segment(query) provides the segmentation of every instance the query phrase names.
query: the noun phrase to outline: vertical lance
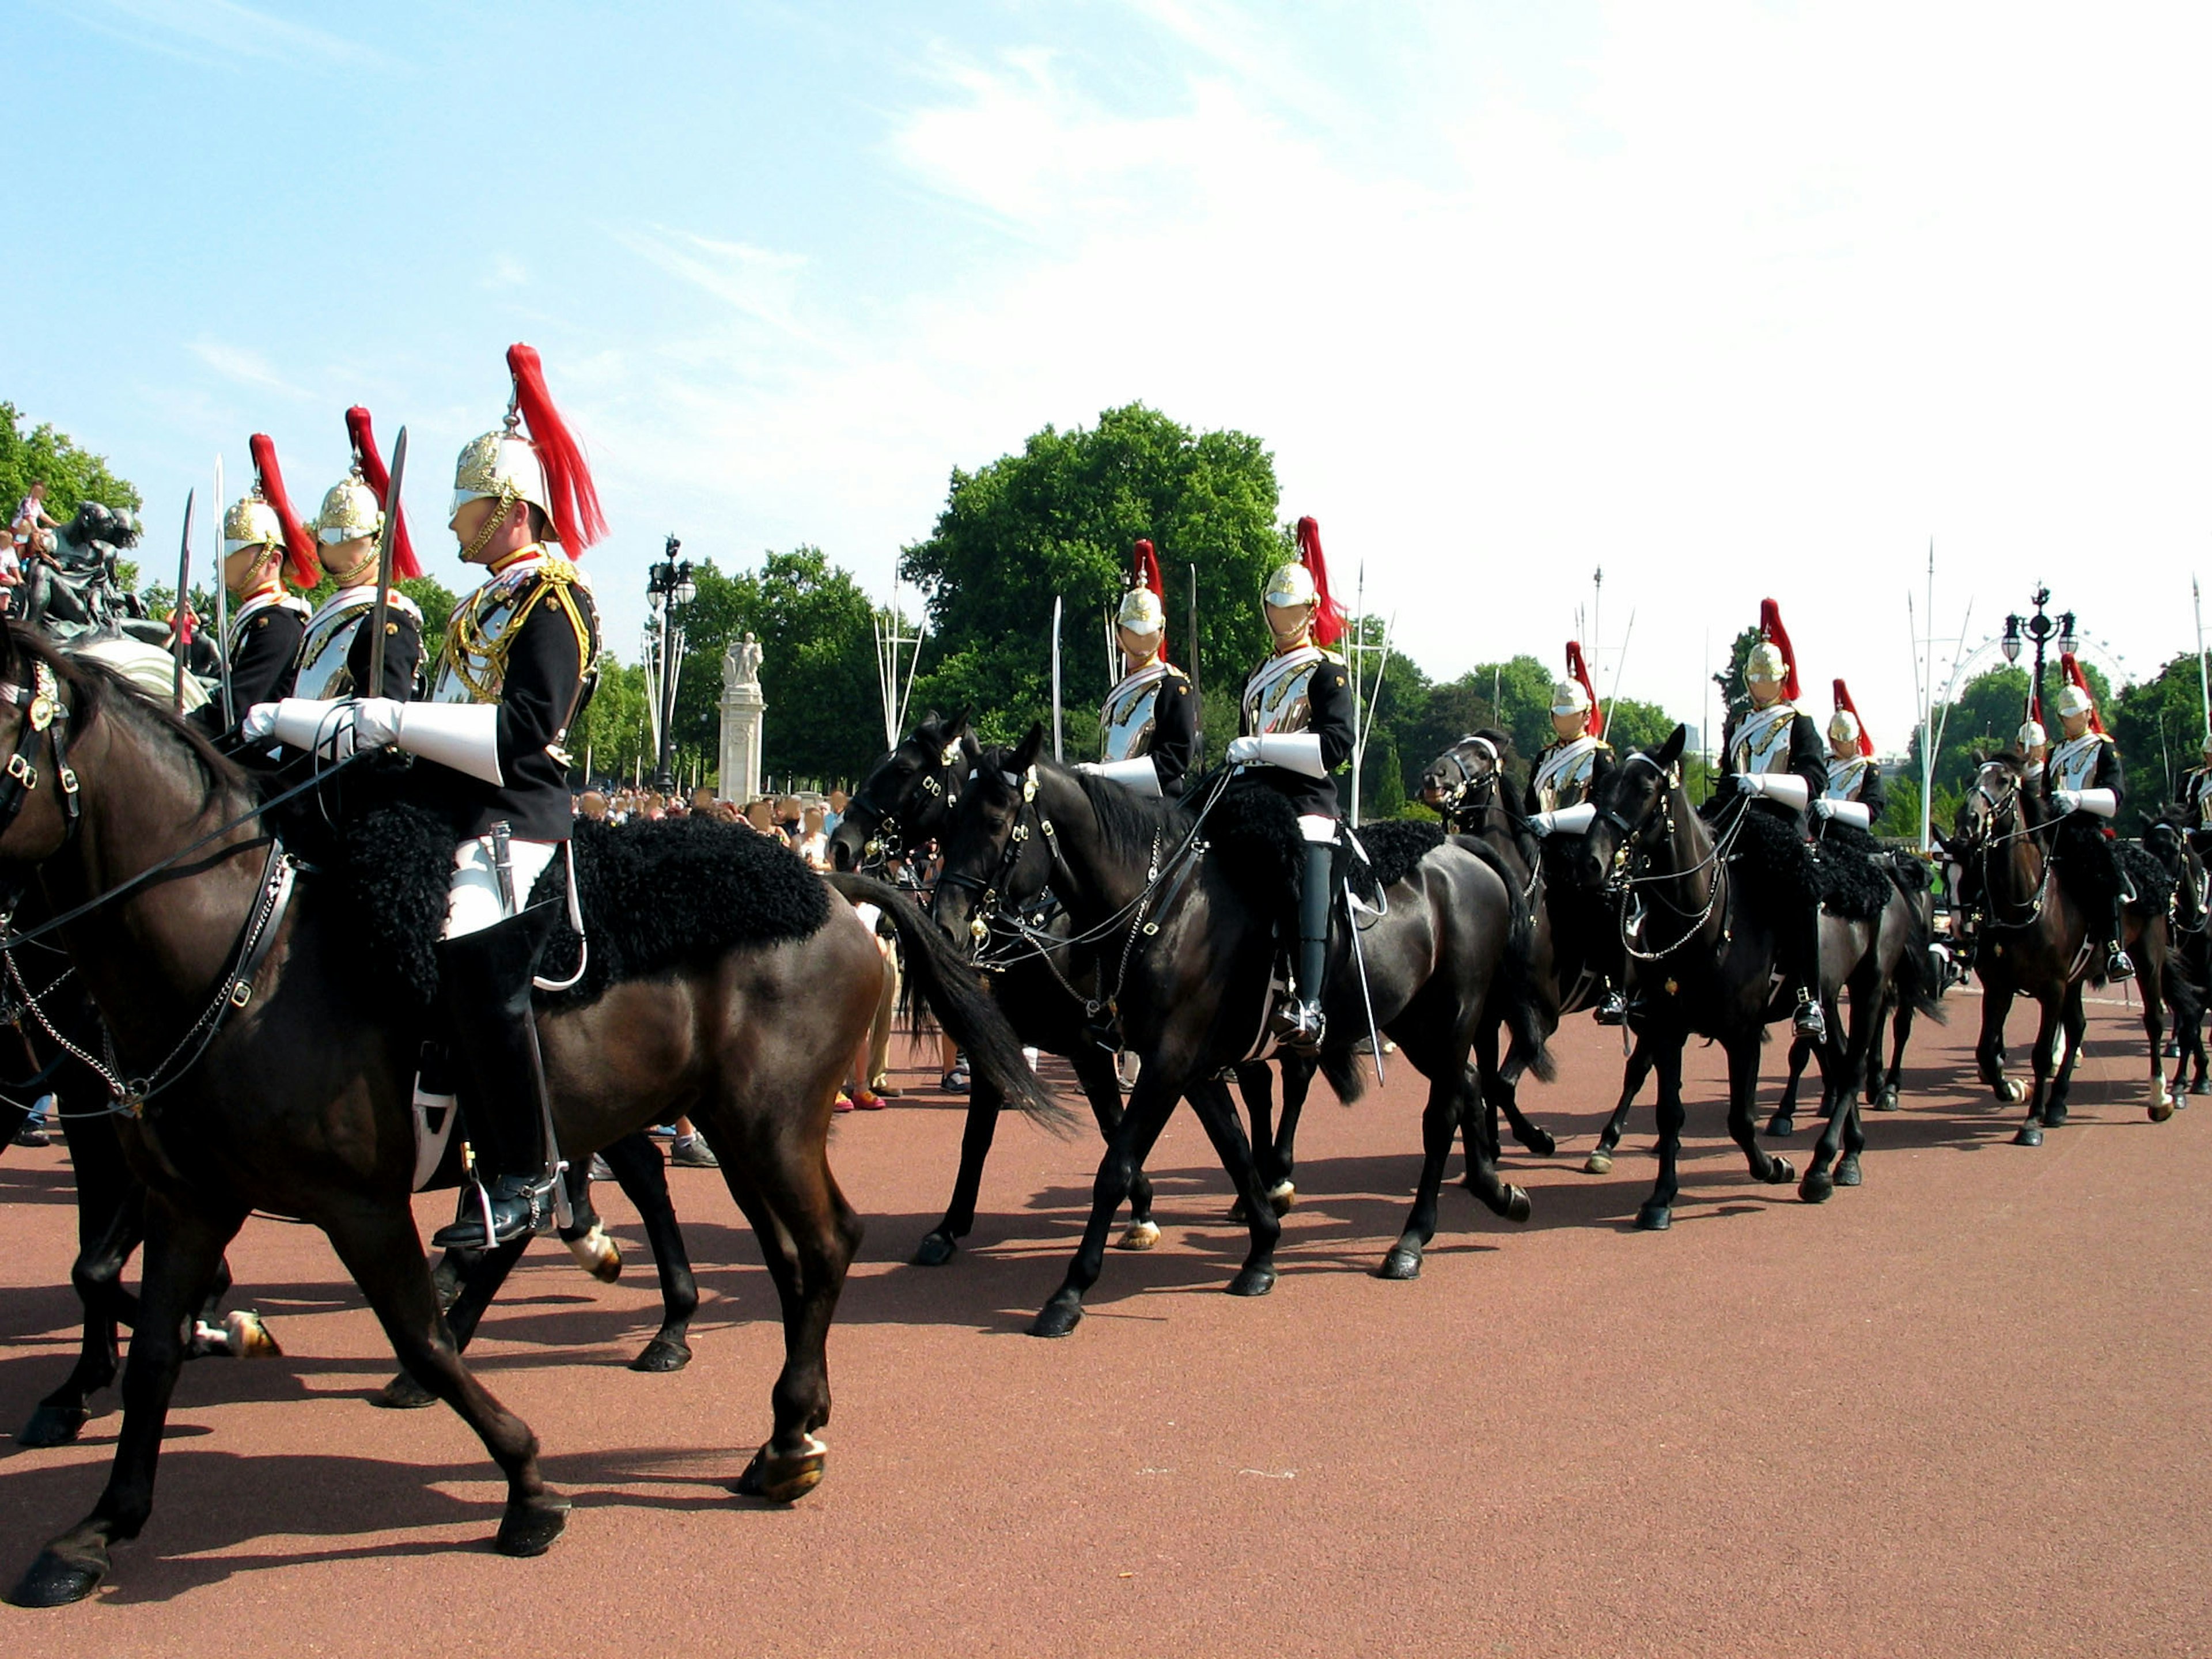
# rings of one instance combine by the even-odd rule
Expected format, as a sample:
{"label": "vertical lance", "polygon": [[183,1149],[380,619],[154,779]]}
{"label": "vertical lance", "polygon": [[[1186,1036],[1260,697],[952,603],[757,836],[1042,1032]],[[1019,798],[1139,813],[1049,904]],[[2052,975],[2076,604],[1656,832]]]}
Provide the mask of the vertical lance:
{"label": "vertical lance", "polygon": [[1204,706],[1200,678],[1200,651],[1197,567],[1194,561],[1189,565],[1188,617],[1187,641],[1188,671],[1191,683],[1193,698],[1200,716],[1198,727],[1193,736],[1200,769],[1203,770],[1204,741],[1202,723]]}
{"label": "vertical lance", "polygon": [[223,465],[219,454],[215,460],[215,499],[217,513],[213,582],[216,610],[216,648],[219,668],[222,728],[226,732],[234,729],[236,720],[231,672],[227,585],[222,553],[222,528],[221,516],[223,500]]}
{"label": "vertical lance", "polygon": [[396,434],[385,496],[383,520],[380,535],[376,598],[371,620],[373,643],[367,695],[372,698],[382,696],[386,660],[389,599],[395,552],[395,531],[400,514],[401,488],[407,453],[408,431],[404,425]]}
{"label": "vertical lance", "polygon": [[2197,578],[2192,576],[2192,604],[2195,613],[2197,651],[2200,678],[2200,702],[2203,716],[2205,740],[2212,741],[2212,680],[2209,680],[2202,615],[2201,595]]}
{"label": "vertical lance", "polygon": [[183,713],[184,684],[189,646],[189,586],[196,490],[188,491],[180,547],[175,605],[173,616],[173,711]]}
{"label": "vertical lance", "polygon": [[1053,722],[1053,752],[1055,763],[1064,763],[1063,717],[1060,641],[1063,600],[1061,596],[1055,595],[1053,613],[1051,643],[1051,675]]}

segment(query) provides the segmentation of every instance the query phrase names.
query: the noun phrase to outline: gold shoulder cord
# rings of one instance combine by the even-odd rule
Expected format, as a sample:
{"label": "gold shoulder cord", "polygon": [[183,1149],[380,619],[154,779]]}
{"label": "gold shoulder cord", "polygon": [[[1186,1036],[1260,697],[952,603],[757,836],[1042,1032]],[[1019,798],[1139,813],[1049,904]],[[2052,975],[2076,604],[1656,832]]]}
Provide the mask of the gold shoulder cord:
{"label": "gold shoulder cord", "polygon": [[547,559],[540,568],[537,586],[513,608],[511,623],[495,637],[487,637],[478,613],[490,584],[453,613],[441,654],[442,665],[452,670],[477,702],[499,701],[507,664],[514,639],[532,607],[541,602],[559,607],[569,623],[578,643],[580,676],[590,673],[596,654],[596,641],[574,597],[575,568],[565,559]]}

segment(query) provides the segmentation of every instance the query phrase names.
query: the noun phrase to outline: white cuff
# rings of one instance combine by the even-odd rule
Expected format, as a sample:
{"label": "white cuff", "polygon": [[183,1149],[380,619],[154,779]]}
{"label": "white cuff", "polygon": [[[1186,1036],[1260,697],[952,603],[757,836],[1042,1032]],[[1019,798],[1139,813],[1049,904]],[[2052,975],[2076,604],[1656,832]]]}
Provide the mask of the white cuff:
{"label": "white cuff", "polygon": [[266,734],[276,743],[296,750],[332,752],[340,759],[350,755],[354,747],[353,710],[350,700],[283,698],[276,706],[276,713]]}
{"label": "white cuff", "polygon": [[1596,810],[1594,803],[1587,802],[1569,807],[1536,814],[1530,823],[1539,835],[1547,836],[1553,834],[1580,835],[1586,833],[1595,820]]}
{"label": "white cuff", "polygon": [[1861,830],[1870,830],[1872,816],[1870,809],[1862,802],[1845,800],[1832,800],[1827,802],[1832,819],[1849,823]]}
{"label": "white cuff", "polygon": [[396,744],[401,749],[497,787],[504,783],[498,752],[498,704],[459,704],[411,702],[400,705]]}
{"label": "white cuff", "polygon": [[1264,734],[1256,738],[1259,761],[1316,779],[1326,778],[1328,771],[1322,760],[1321,736],[1311,732],[1285,734]]}
{"label": "white cuff", "polygon": [[1811,792],[1806,780],[1792,773],[1753,775],[1753,792],[1797,811],[1803,811],[1810,804]]}
{"label": "white cuff", "polygon": [[2116,815],[2118,805],[2115,791],[2106,788],[2081,790],[2077,794],[2077,810],[2087,811],[2103,818],[2111,818]]}
{"label": "white cuff", "polygon": [[1158,799],[1163,793],[1156,763],[1151,757],[1144,756],[1125,760],[1097,763],[1082,769],[1096,775],[1113,781],[1146,798]]}

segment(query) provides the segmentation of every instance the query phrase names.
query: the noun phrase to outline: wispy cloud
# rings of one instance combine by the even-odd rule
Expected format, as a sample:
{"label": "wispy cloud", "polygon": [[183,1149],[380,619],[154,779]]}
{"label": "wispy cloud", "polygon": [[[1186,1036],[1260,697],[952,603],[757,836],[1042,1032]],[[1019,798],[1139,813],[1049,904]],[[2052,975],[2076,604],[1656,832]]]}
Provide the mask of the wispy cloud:
{"label": "wispy cloud", "polygon": [[391,61],[383,53],[358,41],[230,0],[47,0],[48,5],[104,33],[145,48],[205,64],[244,59],[301,67],[374,67]]}
{"label": "wispy cloud", "polygon": [[281,376],[262,355],[250,349],[204,337],[187,344],[186,349],[216,374],[234,383],[259,390],[272,391],[291,398],[307,400],[314,394]]}
{"label": "wispy cloud", "polygon": [[617,228],[616,238],[653,266],[696,288],[749,318],[791,339],[818,346],[825,343],[799,319],[798,280],[807,262],[803,257],[654,224]]}

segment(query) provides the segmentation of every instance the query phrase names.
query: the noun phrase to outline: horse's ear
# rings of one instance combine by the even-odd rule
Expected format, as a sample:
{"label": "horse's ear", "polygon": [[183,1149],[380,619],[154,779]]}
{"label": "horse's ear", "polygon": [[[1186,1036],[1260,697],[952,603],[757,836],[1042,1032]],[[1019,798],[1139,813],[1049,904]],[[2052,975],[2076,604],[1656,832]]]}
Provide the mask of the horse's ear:
{"label": "horse's ear", "polygon": [[969,735],[972,708],[963,706],[945,726],[945,738],[947,744],[960,742]]}
{"label": "horse's ear", "polygon": [[1686,744],[1686,730],[1683,725],[1678,723],[1668,738],[1654,754],[1652,757],[1662,767],[1670,770],[1680,761]]}
{"label": "horse's ear", "polygon": [[1043,739],[1043,727],[1041,721],[1033,724],[1011,757],[1006,769],[1016,774],[1025,773],[1038,759]]}

